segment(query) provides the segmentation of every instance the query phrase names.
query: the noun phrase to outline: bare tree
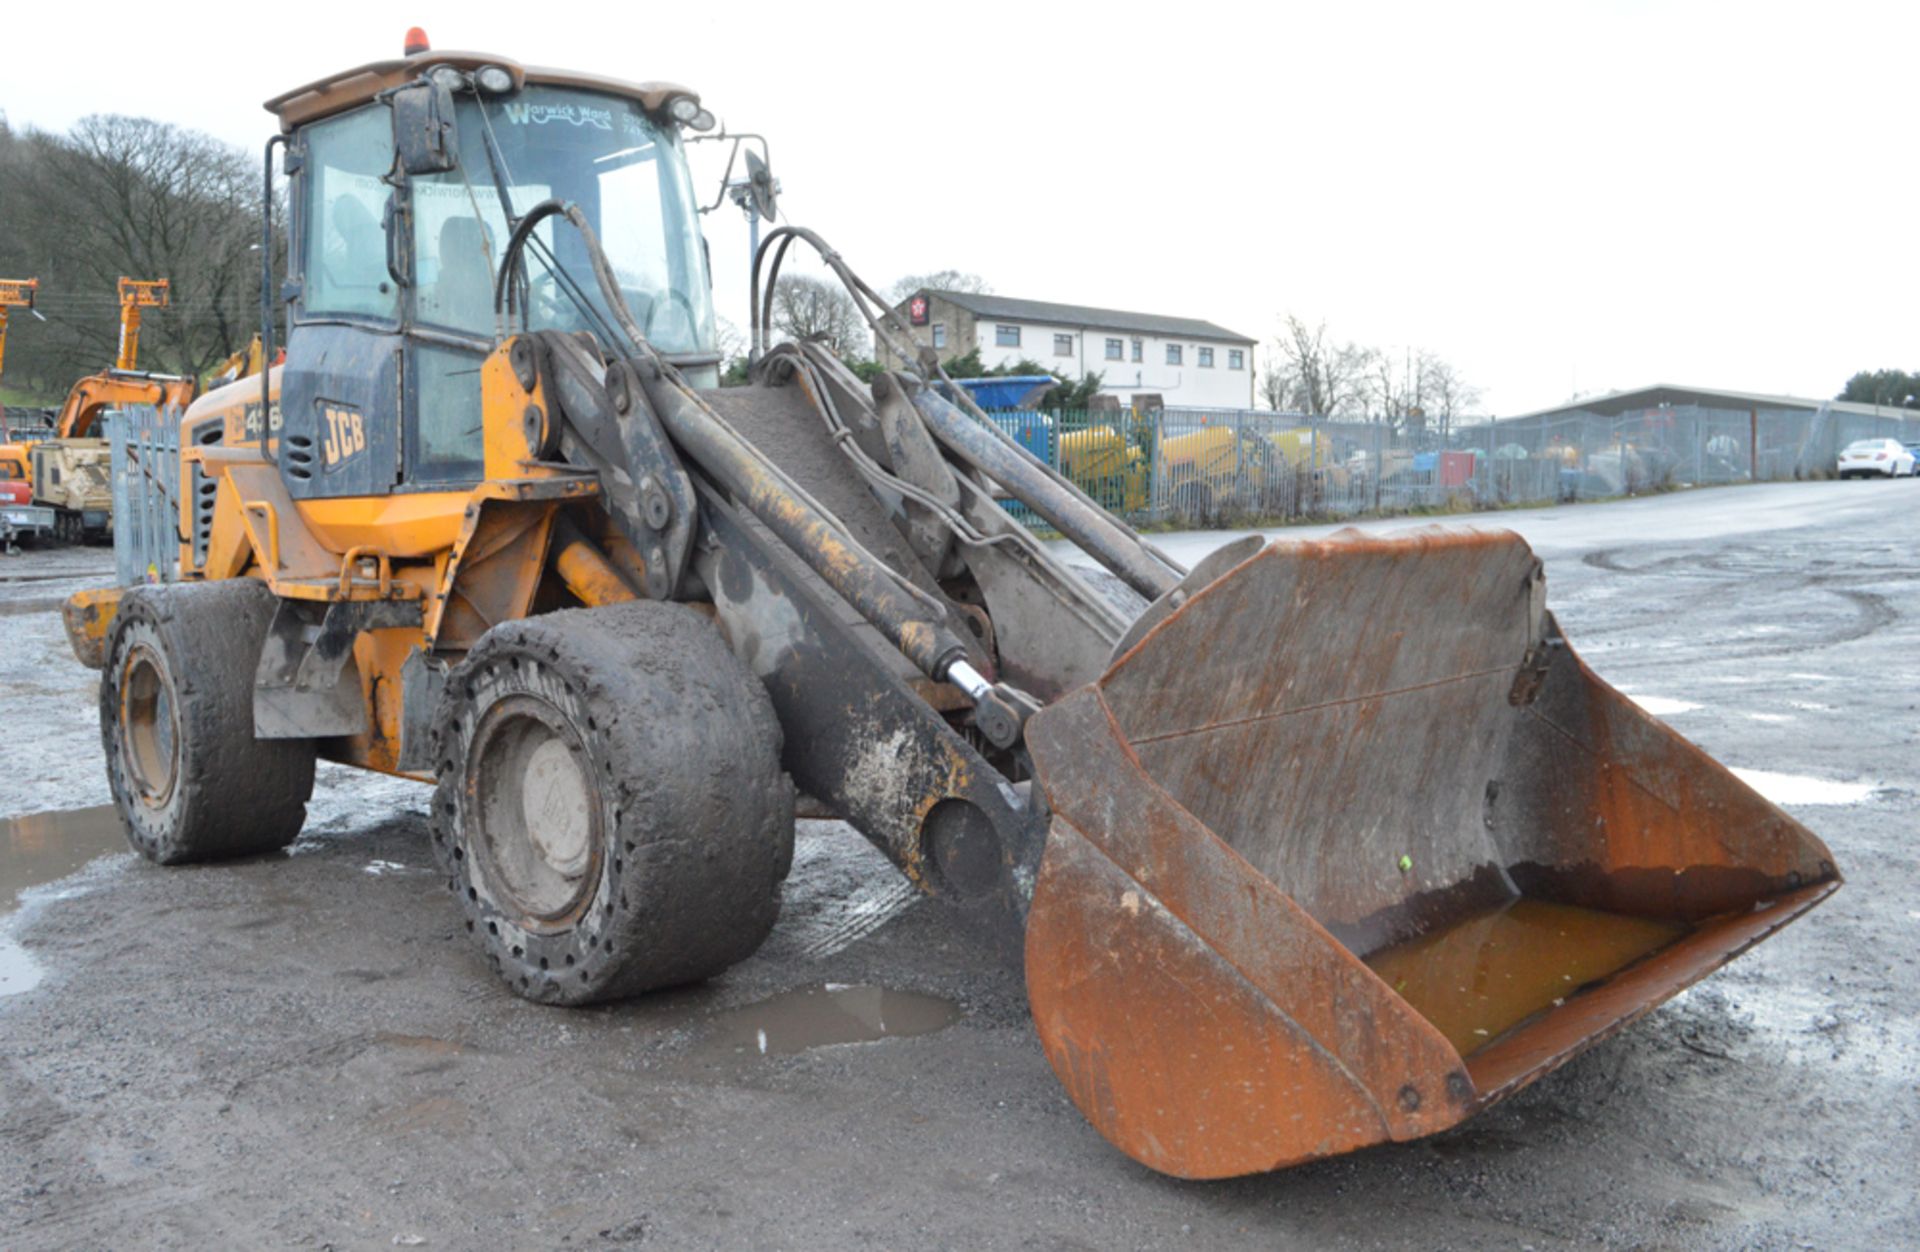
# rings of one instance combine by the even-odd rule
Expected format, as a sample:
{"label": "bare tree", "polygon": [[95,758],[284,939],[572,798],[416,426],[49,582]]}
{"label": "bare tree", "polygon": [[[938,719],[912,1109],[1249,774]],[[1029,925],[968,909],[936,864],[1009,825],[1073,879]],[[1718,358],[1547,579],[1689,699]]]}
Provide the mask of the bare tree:
{"label": "bare tree", "polygon": [[723,316],[715,315],[716,349],[720,355],[719,370],[721,387],[743,385],[748,381],[748,356],[749,344],[746,335],[730,320]]}
{"label": "bare tree", "polygon": [[745,357],[749,347],[746,335],[727,317],[716,315],[715,321],[716,339],[716,349],[720,355],[722,373],[735,361]]}
{"label": "bare tree", "polygon": [[73,378],[112,363],[118,335],[117,280],[121,275],[171,280],[171,307],[149,311],[143,322],[142,366],[198,376],[244,346],[258,322],[259,262],[259,174],[252,158],[209,136],[150,119],[111,115],[85,117],[66,136],[37,132],[12,139],[2,180],[11,184],[5,223],[27,268],[42,280],[40,307],[50,323],[22,355],[35,389],[57,395]]}
{"label": "bare tree", "polygon": [[922,274],[909,274],[897,279],[888,289],[888,299],[896,305],[917,291],[924,289],[979,294],[991,294],[992,286],[978,274],[950,269],[945,269]]}
{"label": "bare tree", "polygon": [[1311,416],[1345,415],[1364,399],[1363,381],[1371,365],[1372,352],[1351,342],[1339,346],[1329,342],[1324,321],[1310,326],[1297,315],[1288,314],[1275,347],[1295,379],[1294,398],[1297,407]]}
{"label": "bare tree", "polygon": [[853,300],[837,282],[805,275],[789,275],[781,278],[775,286],[773,320],[774,329],[794,339],[810,339],[823,342],[841,357],[868,356],[867,326]]}
{"label": "bare tree", "polygon": [[1275,411],[1295,411],[1302,407],[1297,400],[1298,377],[1278,350],[1268,353],[1258,380],[1259,395],[1268,408]]}
{"label": "bare tree", "polygon": [[1449,435],[1455,418],[1480,402],[1481,396],[1479,389],[1466,381],[1451,363],[1430,354],[1421,356],[1422,392],[1430,414],[1436,421],[1443,440]]}
{"label": "bare tree", "polygon": [[1467,383],[1454,365],[1424,349],[1376,349],[1353,343],[1337,344],[1329,339],[1324,321],[1313,325],[1294,315],[1286,315],[1260,380],[1261,395],[1270,407],[1321,416],[1369,415],[1400,431],[1435,421],[1444,440],[1454,418],[1481,399],[1478,389]]}

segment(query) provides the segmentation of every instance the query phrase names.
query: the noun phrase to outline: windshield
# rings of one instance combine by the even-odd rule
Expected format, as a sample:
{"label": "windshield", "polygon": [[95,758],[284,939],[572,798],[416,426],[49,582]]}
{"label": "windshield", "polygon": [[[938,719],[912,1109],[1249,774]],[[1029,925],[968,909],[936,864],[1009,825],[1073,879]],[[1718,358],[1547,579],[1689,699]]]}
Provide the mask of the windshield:
{"label": "windshield", "polygon": [[[658,349],[669,354],[707,353],[714,345],[714,321],[696,208],[678,135],[648,119],[636,101],[585,90],[530,86],[512,97],[456,97],[460,165],[454,171],[412,179],[416,313],[421,322],[492,337],[494,332],[493,283],[510,230],[502,201],[502,186],[517,217],[549,197],[578,204],[600,239],[635,321]],[[531,327],[605,332],[612,326],[577,230],[551,218],[537,227],[527,257]],[[598,325],[567,293],[569,285],[586,296],[599,316]]]}
{"label": "windshield", "polygon": [[[715,342],[709,283],[688,172],[677,135],[647,118],[636,102],[593,91],[533,86],[509,97],[457,96],[459,164],[452,172],[411,178],[414,311],[419,322],[491,339],[495,332],[492,286],[510,229],[502,200],[502,187],[517,217],[548,197],[577,203],[601,241],[635,320],[655,346],[669,354],[710,354]],[[307,127],[304,136],[308,157],[304,309],[310,315],[395,319],[400,295],[383,236],[392,198],[393,147],[390,112],[375,104]],[[577,231],[552,219],[539,225],[527,256],[531,326],[590,331],[605,336],[612,325]],[[588,316],[567,293],[569,285],[580,292],[599,316]]]}
{"label": "windshield", "polygon": [[1844,449],[1845,454],[1854,455],[1862,455],[1885,451],[1885,441],[1877,439],[1854,441]]}

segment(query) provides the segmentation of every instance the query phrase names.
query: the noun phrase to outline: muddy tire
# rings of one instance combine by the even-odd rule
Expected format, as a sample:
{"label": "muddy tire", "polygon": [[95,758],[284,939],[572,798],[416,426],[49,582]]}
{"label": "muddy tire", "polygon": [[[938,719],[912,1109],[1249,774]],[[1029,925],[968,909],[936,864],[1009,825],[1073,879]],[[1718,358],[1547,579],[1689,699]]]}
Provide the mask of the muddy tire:
{"label": "muddy tire", "polygon": [[159,864],[178,864],[256,854],[283,848],[299,834],[314,781],[315,746],[312,740],[255,740],[252,707],[255,670],[276,602],[272,592],[254,579],[137,588],[122,599],[107,643],[100,687],[102,739],[110,785],[132,846]]}
{"label": "muddy tire", "polygon": [[680,604],[643,602],[550,614],[495,627],[449,679],[434,723],[438,780],[432,820],[434,850],[470,932],[511,990],[538,1002],[578,1005],[708,978],[755,952],[770,931],[778,912],[778,887],[792,860],[794,792],[780,765],[781,730],[767,694],[710,621]]}

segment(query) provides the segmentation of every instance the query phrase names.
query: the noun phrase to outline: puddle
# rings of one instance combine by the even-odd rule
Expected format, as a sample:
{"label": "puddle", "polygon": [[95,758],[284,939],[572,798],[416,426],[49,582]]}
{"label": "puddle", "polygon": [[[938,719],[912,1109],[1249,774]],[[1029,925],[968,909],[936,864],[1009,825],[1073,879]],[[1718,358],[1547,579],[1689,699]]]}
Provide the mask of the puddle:
{"label": "puddle", "polygon": [[129,850],[116,808],[110,805],[76,810],[33,814],[0,820],[0,997],[24,992],[39,983],[42,971],[27,953],[5,933],[5,924],[27,890],[71,875],[99,857]]}
{"label": "puddle", "polygon": [[0,820],[0,917],[13,911],[23,890],[66,877],[102,855],[124,852],[130,849],[116,809],[110,805],[82,809],[26,815]]}
{"label": "puddle", "polygon": [[1465,1057],[1525,1019],[1563,1000],[1586,984],[1598,980],[1673,942],[1687,931],[1683,925],[1521,897],[1490,912],[1475,913],[1456,925],[1382,950],[1365,958],[1365,963],[1447,1038]]}
{"label": "puddle", "polygon": [[1783,805],[1850,805],[1865,801],[1879,786],[1872,782],[1846,782],[1753,769],[1731,767],[1734,774],[1773,803]]}
{"label": "puddle", "polygon": [[0,998],[29,991],[41,981],[41,969],[24,950],[4,932],[0,932]]}
{"label": "puddle", "polygon": [[1629,699],[1649,714],[1658,717],[1667,717],[1691,712],[1702,708],[1700,704],[1688,701],[1651,695],[1629,695]]}
{"label": "puddle", "polygon": [[791,1055],[817,1048],[929,1034],[949,1026],[962,1015],[958,1006],[942,998],[868,985],[827,984],[820,987],[798,989],[712,1016],[701,1052],[709,1056],[746,1055]]}

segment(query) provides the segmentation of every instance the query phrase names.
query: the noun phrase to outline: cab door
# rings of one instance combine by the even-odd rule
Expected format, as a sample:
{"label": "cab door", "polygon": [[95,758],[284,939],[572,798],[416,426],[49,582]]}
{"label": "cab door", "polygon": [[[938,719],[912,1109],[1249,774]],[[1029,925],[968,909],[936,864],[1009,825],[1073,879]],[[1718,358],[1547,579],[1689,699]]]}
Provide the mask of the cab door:
{"label": "cab door", "polygon": [[405,270],[403,257],[390,243],[392,226],[404,213],[404,188],[388,177],[394,163],[389,109],[375,104],[304,127],[299,136],[292,191],[302,205],[292,249],[296,260],[286,362],[281,384],[275,451],[286,488],[295,499],[388,494],[401,480],[407,343],[402,328]]}

